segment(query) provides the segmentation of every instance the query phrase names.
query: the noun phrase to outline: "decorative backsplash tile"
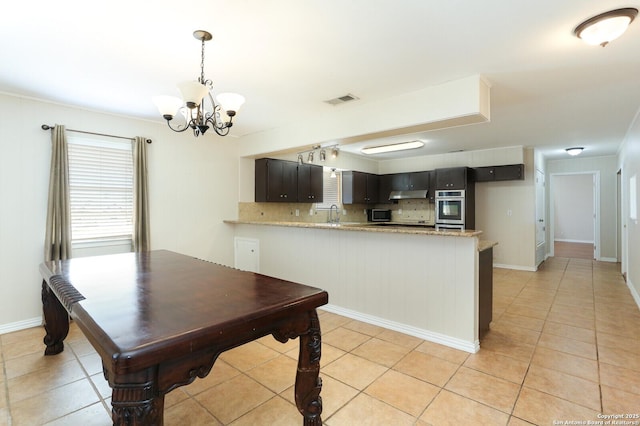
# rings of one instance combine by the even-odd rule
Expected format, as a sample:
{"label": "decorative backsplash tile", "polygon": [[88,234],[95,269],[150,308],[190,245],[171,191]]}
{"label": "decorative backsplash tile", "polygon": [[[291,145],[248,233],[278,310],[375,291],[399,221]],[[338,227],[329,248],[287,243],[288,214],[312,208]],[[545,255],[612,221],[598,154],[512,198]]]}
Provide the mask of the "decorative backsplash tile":
{"label": "decorative backsplash tile", "polygon": [[[239,202],[238,207],[238,219],[245,221],[273,221],[319,223],[327,222],[329,212],[325,210],[315,210],[315,203],[269,203]],[[377,208],[392,209],[392,222],[408,222],[412,223],[423,222],[432,225],[435,221],[434,205],[425,200],[401,200],[393,204],[380,204],[375,206]],[[340,222],[367,222],[366,209],[374,206],[353,204],[340,206]]]}

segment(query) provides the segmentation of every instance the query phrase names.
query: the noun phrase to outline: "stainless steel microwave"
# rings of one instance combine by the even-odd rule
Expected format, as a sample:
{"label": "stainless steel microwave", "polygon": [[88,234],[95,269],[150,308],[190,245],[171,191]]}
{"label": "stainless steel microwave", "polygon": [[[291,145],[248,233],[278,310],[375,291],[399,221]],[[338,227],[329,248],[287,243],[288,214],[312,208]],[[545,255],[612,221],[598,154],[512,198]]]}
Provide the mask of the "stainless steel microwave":
{"label": "stainless steel microwave", "polygon": [[367,209],[367,220],[371,222],[387,222],[391,221],[391,210],[387,209]]}

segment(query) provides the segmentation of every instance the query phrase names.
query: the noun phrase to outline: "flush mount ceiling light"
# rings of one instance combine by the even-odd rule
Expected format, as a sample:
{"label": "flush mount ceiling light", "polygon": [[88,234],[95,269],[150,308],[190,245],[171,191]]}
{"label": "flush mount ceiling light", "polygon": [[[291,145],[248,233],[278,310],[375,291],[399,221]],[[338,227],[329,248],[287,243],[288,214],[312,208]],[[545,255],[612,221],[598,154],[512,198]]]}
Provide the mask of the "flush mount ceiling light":
{"label": "flush mount ceiling light", "polygon": [[634,8],[623,8],[600,14],[589,19],[577,26],[573,32],[576,36],[591,45],[600,45],[604,47],[611,41],[616,39],[624,33],[629,25],[635,18],[638,14],[638,10]]}
{"label": "flush mount ceiling light", "polygon": [[583,152],[584,147],[571,147],[573,148],[568,148],[565,150],[568,154],[572,156],[576,156]]}
{"label": "flush mount ceiling light", "polygon": [[367,155],[384,153],[404,150],[415,149],[424,146],[424,142],[417,140],[413,141],[379,146],[367,147],[360,149],[362,153]]}
{"label": "flush mount ceiling light", "polygon": [[217,104],[212,96],[213,82],[204,77],[204,43],[212,39],[212,35],[208,31],[198,30],[192,34],[196,39],[201,41],[201,74],[197,81],[182,82],[178,87],[182,95],[182,99],[171,96],[156,96],[153,100],[171,130],[181,132],[191,128],[195,137],[205,133],[211,126],[219,136],[226,136],[233,124],[232,120],[246,99],[242,96],[234,93],[220,93],[216,98]]}

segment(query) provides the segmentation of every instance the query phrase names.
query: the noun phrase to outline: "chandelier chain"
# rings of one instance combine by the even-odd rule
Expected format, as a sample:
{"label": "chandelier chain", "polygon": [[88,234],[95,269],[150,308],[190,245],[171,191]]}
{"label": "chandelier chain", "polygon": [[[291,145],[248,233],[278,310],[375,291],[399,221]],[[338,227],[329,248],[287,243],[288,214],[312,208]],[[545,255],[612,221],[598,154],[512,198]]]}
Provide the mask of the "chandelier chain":
{"label": "chandelier chain", "polygon": [[201,73],[200,82],[203,84],[205,84],[204,72],[204,67],[205,47],[205,40],[203,37],[201,45]]}

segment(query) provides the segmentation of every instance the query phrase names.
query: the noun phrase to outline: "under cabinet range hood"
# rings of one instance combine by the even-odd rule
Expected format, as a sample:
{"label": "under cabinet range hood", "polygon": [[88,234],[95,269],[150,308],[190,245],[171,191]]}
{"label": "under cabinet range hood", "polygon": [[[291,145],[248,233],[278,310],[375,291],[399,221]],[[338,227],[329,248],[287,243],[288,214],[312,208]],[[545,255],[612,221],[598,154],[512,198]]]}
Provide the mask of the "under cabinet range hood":
{"label": "under cabinet range hood", "polygon": [[391,191],[389,198],[389,200],[414,199],[426,199],[427,197],[428,190],[406,190],[402,191]]}

